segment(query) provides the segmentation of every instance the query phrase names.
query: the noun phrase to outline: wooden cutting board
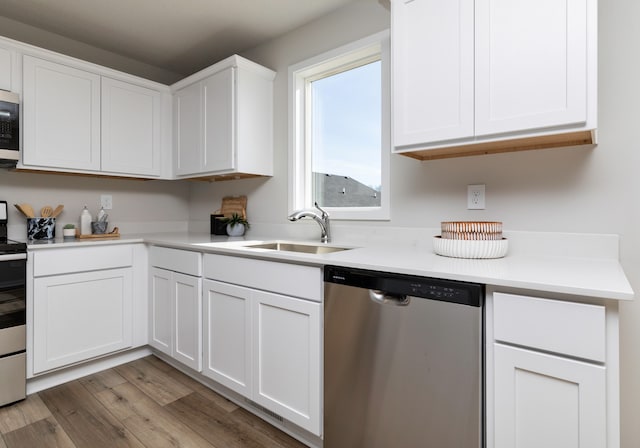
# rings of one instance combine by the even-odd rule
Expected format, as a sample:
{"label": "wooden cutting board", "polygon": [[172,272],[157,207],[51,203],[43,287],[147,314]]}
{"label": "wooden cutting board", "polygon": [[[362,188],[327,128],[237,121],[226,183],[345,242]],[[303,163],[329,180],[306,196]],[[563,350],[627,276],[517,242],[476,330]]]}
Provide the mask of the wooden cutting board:
{"label": "wooden cutting board", "polygon": [[224,197],[222,200],[222,205],[219,212],[227,218],[231,218],[232,214],[236,213],[246,219],[247,196],[243,196],[231,197]]}

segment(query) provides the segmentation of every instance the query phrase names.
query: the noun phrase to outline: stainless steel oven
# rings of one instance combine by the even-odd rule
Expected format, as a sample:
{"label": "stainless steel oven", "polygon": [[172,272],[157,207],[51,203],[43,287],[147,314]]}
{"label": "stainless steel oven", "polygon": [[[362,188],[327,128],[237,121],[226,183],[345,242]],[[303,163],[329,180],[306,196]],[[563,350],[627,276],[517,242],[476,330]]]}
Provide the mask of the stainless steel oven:
{"label": "stainless steel oven", "polygon": [[6,202],[0,200],[0,380],[0,405],[8,404],[25,398],[26,394],[26,270],[27,252],[25,243],[13,241],[6,238]]}

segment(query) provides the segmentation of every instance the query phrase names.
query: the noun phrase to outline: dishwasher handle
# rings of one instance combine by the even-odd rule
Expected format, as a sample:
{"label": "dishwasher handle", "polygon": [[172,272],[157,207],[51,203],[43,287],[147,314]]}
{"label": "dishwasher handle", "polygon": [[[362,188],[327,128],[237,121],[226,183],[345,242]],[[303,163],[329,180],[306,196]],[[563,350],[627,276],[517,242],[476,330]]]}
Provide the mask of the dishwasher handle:
{"label": "dishwasher handle", "polygon": [[409,296],[400,294],[391,294],[384,291],[369,289],[369,298],[374,302],[383,305],[408,306],[411,300]]}

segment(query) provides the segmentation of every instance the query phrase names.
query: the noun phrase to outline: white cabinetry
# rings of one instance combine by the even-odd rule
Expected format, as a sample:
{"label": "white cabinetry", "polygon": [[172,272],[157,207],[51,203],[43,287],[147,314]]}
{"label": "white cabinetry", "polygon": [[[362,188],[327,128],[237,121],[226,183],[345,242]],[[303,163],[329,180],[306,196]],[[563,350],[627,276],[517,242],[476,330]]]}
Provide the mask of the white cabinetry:
{"label": "white cabinetry", "polygon": [[[22,162],[22,167],[50,170],[150,177],[158,177],[161,173],[161,131],[163,116],[163,92],[105,76],[77,62],[66,62],[64,58],[58,58],[54,61],[24,54],[23,65],[24,140]],[[165,113],[168,124],[171,114]]]}
{"label": "white cabinetry", "polygon": [[153,347],[197,371],[201,370],[202,325],[201,310],[202,285],[201,274],[201,253],[153,246],[150,255],[150,313],[149,344]]}
{"label": "white cabinetry", "polygon": [[274,72],[238,56],[232,56],[173,85],[174,97],[174,112],[175,172],[177,177],[197,177],[218,176],[247,177],[260,175],[271,176],[273,169],[272,131],[273,121],[273,86]]}
{"label": "white cabinetry", "polygon": [[156,176],[160,175],[161,129],[161,96],[160,92],[121,81],[102,77],[102,122],[101,167],[102,171],[130,174]]}
{"label": "white cabinetry", "polygon": [[590,143],[596,125],[597,103],[597,0],[461,0],[452,2],[440,0],[392,0],[392,29],[394,121],[393,138],[395,151],[420,159]]}
{"label": "white cabinetry", "polygon": [[134,302],[134,290],[138,291],[134,283],[134,250],[132,246],[121,245],[108,247],[39,250],[31,254],[33,269],[33,297],[30,301],[31,325],[29,360],[31,374],[37,374],[80,362],[134,346],[134,327],[133,322],[136,309]]}
{"label": "white cabinetry", "polygon": [[612,305],[579,303],[500,293],[489,295],[487,306],[487,362],[488,366],[487,399],[487,435],[488,447],[496,448],[571,447],[590,448],[619,446],[617,375],[617,315]]}
{"label": "white cabinetry", "polygon": [[54,168],[76,169],[98,171],[100,167],[100,76],[92,73],[34,57],[23,56],[23,79],[24,131],[23,164],[44,166]]}
{"label": "white cabinetry", "polygon": [[9,45],[6,45],[2,42],[0,42],[0,89],[10,91],[18,91],[18,77],[17,73],[16,50]]}
{"label": "white cabinetry", "polygon": [[[321,325],[322,307],[318,299],[322,289],[320,268],[216,255],[205,255],[204,268],[206,277],[212,279],[204,281],[204,359],[203,374],[213,379],[316,435],[321,434]],[[243,276],[249,281],[239,282],[239,276]]]}

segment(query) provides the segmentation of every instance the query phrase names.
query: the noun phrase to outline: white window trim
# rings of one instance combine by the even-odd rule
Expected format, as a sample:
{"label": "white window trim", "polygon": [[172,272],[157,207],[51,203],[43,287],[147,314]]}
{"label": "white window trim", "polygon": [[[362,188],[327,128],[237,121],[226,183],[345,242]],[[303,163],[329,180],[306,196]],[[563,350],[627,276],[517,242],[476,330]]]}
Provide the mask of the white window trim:
{"label": "white window trim", "polygon": [[332,220],[390,220],[390,214],[390,98],[390,54],[389,31],[387,30],[311,58],[289,67],[288,74],[289,104],[289,174],[288,203],[289,213],[301,209],[310,207],[311,176],[303,175],[310,170],[311,159],[306,155],[306,141],[310,133],[305,127],[304,116],[309,105],[305,104],[305,95],[306,81],[310,74],[336,67],[343,71],[346,61],[370,59],[374,54],[381,54],[382,109],[381,114],[381,182],[382,186],[380,207],[325,207]]}

